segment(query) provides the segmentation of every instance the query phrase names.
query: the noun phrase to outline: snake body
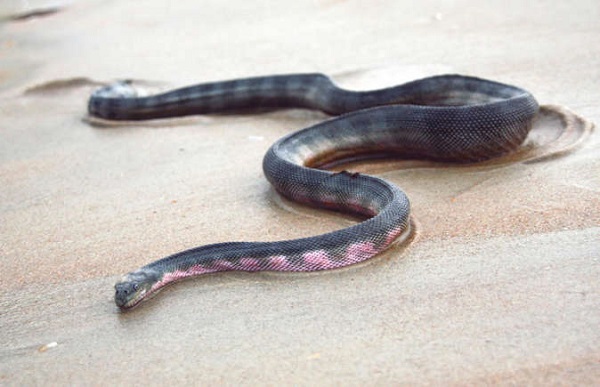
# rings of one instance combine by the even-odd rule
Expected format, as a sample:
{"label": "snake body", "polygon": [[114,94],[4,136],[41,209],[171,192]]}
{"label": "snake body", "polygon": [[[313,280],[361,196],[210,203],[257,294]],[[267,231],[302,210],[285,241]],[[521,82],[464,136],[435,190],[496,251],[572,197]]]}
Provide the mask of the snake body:
{"label": "snake body", "polygon": [[111,120],[140,120],[198,114],[231,113],[289,108],[316,109],[337,117],[285,136],[272,145],[263,159],[264,173],[277,192],[295,202],[356,215],[364,220],[348,228],[313,237],[273,242],[231,242],[207,245],[180,252],[151,263],[125,275],[115,286],[115,302],[122,310],[133,307],[168,284],[184,278],[221,271],[314,271],[338,268],[366,260],[383,251],[409,228],[409,199],[397,186],[377,177],[347,172],[332,172],[318,168],[341,158],[397,155],[407,158],[423,158],[451,162],[473,162],[498,156],[518,148],[529,132],[539,105],[530,93],[520,88],[483,79],[457,75],[436,76],[385,89],[370,91],[350,91],[339,88],[326,76],[319,73],[259,77],[197,85],[142,98],[128,82],[121,82],[96,90],[90,98],[88,108],[90,115]]}

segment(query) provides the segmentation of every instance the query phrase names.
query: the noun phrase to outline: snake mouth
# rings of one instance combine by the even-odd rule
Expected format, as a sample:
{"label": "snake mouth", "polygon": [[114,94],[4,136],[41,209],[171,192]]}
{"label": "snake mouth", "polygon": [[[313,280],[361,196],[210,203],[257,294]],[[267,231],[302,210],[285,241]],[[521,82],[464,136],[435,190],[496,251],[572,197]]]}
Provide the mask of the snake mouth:
{"label": "snake mouth", "polygon": [[124,302],[124,303],[119,301],[115,295],[115,302],[119,309],[123,311],[130,310],[134,308],[139,305],[142,301],[143,300],[143,296]]}
{"label": "snake mouth", "polygon": [[150,299],[156,296],[162,289],[155,289],[155,290],[148,292],[145,290],[129,300],[121,304],[117,300],[115,295],[115,302],[119,308],[120,311],[123,312],[129,311],[136,308],[141,304]]}
{"label": "snake mouth", "polygon": [[[123,297],[119,291],[120,290],[116,290],[115,295],[115,302],[119,309],[123,312],[131,310],[137,307],[145,301],[157,296],[155,295],[163,289],[159,288],[145,287],[143,286],[136,291],[137,292],[131,294],[127,297]],[[118,283],[120,284],[115,285],[115,289],[119,285],[122,283]]]}

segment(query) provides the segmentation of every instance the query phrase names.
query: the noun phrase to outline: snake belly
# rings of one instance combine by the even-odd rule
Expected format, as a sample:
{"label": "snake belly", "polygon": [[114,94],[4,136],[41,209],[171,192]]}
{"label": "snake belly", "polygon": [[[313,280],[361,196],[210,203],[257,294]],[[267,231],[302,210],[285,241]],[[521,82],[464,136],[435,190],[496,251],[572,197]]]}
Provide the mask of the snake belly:
{"label": "snake belly", "polygon": [[278,193],[292,201],[358,216],[362,221],[350,227],[321,235],[298,239],[272,242],[229,242],[196,247],[153,262],[125,275],[115,286],[115,303],[123,310],[134,307],[166,285],[184,278],[222,271],[277,271],[306,272],[339,268],[366,260],[383,251],[408,230],[410,207],[408,198],[399,187],[380,178],[356,173],[326,171],[319,167],[343,158],[395,156],[451,162],[474,162],[505,154],[519,147],[530,130],[539,105],[530,93],[517,87],[479,78],[457,75],[435,76],[384,89],[369,91],[349,91],[338,87],[324,74],[293,74],[259,77],[201,84],[146,97],[139,96],[129,82],[121,82],[96,90],[89,99],[88,110],[91,116],[112,120],[141,120],[201,114],[252,112],[286,108],[302,108],[320,110],[336,117],[288,135],[274,143],[263,158],[263,169],[266,177]]}

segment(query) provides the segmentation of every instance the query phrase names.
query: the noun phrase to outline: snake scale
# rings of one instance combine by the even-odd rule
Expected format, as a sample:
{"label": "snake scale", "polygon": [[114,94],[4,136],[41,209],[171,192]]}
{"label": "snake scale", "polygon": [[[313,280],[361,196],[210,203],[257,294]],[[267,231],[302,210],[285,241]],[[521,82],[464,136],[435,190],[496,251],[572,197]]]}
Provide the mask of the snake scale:
{"label": "snake scale", "polygon": [[222,271],[283,271],[300,272],[333,269],[364,261],[383,251],[408,230],[410,207],[408,198],[399,187],[380,178],[356,173],[328,171],[320,167],[339,159],[396,156],[404,158],[423,158],[447,162],[474,162],[502,155],[517,149],[527,136],[538,108],[537,102],[529,92],[517,87],[479,78],[459,75],[444,75],[431,77],[388,88],[371,91],[350,91],[339,88],[324,74],[293,74],[259,77],[201,84],[150,96],[140,97],[129,82],[118,82],[95,91],[89,100],[88,111],[91,116],[112,120],[140,120],[202,114],[251,112],[287,108],[300,108],[320,110],[335,117],[283,137],[271,146],[263,160],[264,175],[279,194],[295,202],[359,216],[362,221],[347,228],[321,235],[298,239],[272,242],[230,242],[207,245],[180,252],[151,263],[125,275],[115,286],[115,303],[123,310],[134,307],[166,285],[184,278]]}

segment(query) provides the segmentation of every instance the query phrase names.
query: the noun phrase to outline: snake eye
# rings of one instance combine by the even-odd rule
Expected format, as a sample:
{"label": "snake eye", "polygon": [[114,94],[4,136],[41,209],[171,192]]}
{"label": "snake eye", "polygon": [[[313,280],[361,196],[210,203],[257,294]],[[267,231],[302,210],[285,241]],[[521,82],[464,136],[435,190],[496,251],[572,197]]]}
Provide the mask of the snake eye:
{"label": "snake eye", "polygon": [[139,285],[136,283],[134,284],[133,285],[133,290],[134,292],[138,290]]}

